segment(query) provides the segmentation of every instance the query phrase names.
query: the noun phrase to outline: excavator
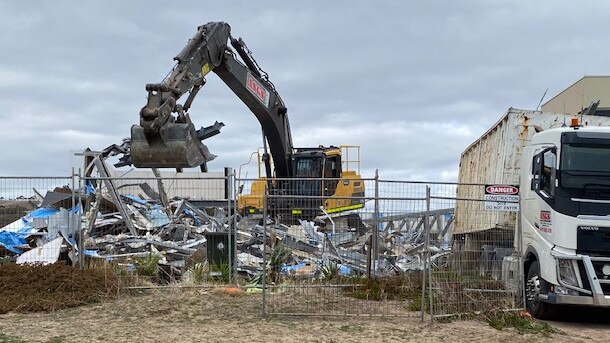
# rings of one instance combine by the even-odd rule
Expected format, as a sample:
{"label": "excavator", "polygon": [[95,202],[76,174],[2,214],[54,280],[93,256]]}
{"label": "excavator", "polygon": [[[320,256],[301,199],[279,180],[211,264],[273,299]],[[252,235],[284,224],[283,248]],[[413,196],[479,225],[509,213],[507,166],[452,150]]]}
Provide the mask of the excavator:
{"label": "excavator", "polygon": [[[262,159],[266,175],[253,182],[250,194],[238,196],[238,209],[246,214],[260,212],[265,205],[263,201],[265,191],[269,193],[267,207],[272,213],[284,218],[288,217],[310,220],[324,212],[328,214],[358,209],[364,206],[364,182],[356,170],[343,170],[341,147],[294,148],[292,140],[287,109],[267,73],[262,70],[241,38],[232,38],[230,25],[223,22],[211,22],[198,27],[197,32],[174,58],[176,65],[162,82],[145,85],[148,95],[146,105],[141,109],[139,125],[132,125],[130,147],[131,163],[138,168],[174,168],[179,171],[185,168],[200,167],[202,171],[207,171],[207,163],[215,157],[201,141],[207,137],[205,128],[196,130],[188,112],[196,96],[206,82],[205,77],[211,72],[215,73],[253,113],[261,124],[263,137],[263,150]],[[186,100],[181,104],[177,101],[188,92]]]}

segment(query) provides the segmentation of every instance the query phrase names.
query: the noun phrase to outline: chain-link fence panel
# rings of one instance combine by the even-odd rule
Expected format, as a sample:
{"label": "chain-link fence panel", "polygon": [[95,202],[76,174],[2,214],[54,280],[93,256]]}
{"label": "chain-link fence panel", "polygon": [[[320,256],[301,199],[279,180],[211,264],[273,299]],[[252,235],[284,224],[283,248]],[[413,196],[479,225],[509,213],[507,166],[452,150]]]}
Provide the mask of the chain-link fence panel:
{"label": "chain-link fence panel", "polygon": [[3,261],[52,263],[61,259],[78,266],[86,259],[88,266],[100,264],[127,279],[124,285],[133,284],[133,277],[164,285],[181,279],[188,285],[208,285],[235,282],[262,294],[263,311],[269,314],[419,316],[430,312],[434,317],[494,309],[522,309],[522,276],[520,254],[513,250],[517,217],[514,207],[484,201],[485,185],[444,183],[392,181],[373,179],[235,179],[232,170],[219,175],[197,176],[107,176],[28,178],[0,178],[0,251]]}
{"label": "chain-link fence panel", "polygon": [[[485,184],[455,184],[456,196],[443,196],[430,192],[430,208],[455,208],[451,238],[450,253],[445,256],[442,263],[436,262],[431,254],[430,261],[430,288],[433,316],[439,316],[498,310],[518,309],[523,308],[520,254],[515,249],[514,239],[517,228],[518,204],[511,201],[485,201]],[[430,250],[432,254],[433,245]]]}
{"label": "chain-link fence panel", "polygon": [[166,284],[181,280],[194,285],[216,282],[230,282],[235,276],[236,256],[234,230],[236,219],[234,196],[234,182],[232,172],[224,175],[191,176],[188,172],[170,176],[114,177],[91,176],[84,178],[83,182],[86,193],[84,226],[86,255],[91,264],[112,264],[118,274],[129,278],[161,284]]}
{"label": "chain-link fence panel", "polygon": [[74,179],[70,177],[0,177],[0,258],[3,263],[14,262],[18,264],[51,264],[63,259],[68,263],[74,265],[78,264],[77,241],[79,237],[79,216],[80,210],[78,193],[72,191],[76,188]]}
{"label": "chain-link fence panel", "polygon": [[[423,229],[418,224],[424,215],[425,186],[395,182],[380,182],[374,179],[362,180],[290,179],[280,188],[273,189],[274,185],[270,185],[266,203],[263,229],[266,275],[263,301],[265,312],[271,314],[323,315],[412,316],[421,316],[423,273],[424,265],[417,251],[422,248]],[[340,193],[333,189],[340,182],[349,187],[349,182],[358,182],[351,193]],[[423,196],[418,188],[424,188]]]}

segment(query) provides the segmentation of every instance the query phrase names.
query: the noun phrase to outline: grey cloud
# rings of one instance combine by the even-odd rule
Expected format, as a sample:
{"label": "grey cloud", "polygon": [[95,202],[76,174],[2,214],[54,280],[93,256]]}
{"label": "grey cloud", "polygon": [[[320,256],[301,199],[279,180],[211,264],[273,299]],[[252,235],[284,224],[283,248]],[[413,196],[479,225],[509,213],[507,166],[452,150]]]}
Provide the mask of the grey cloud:
{"label": "grey cloud", "polygon": [[[381,175],[393,178],[455,179],[460,152],[511,107],[533,108],[546,88],[551,96],[585,74],[607,74],[608,37],[603,35],[609,4],[602,2],[537,1],[533,2],[495,1],[372,2],[368,1],[334,2],[322,1],[300,2],[262,1],[241,3],[105,1],[5,2],[0,4],[0,44],[5,47],[0,52],[0,116],[5,133],[0,143],[11,148],[0,151],[0,174],[68,172],[65,161],[69,151],[89,147],[100,149],[128,135],[130,126],[138,121],[138,112],[145,102],[144,84],[158,81],[172,68],[172,59],[194,32],[197,25],[221,19],[231,24],[234,35],[243,37],[261,65],[268,72],[288,107],[295,145],[361,144],[363,171],[370,175],[379,167]],[[211,125],[216,119],[227,124],[221,134],[205,142],[219,158],[211,163],[212,168],[239,167],[261,143],[260,126],[244,105],[213,74],[190,112],[197,126]]]}

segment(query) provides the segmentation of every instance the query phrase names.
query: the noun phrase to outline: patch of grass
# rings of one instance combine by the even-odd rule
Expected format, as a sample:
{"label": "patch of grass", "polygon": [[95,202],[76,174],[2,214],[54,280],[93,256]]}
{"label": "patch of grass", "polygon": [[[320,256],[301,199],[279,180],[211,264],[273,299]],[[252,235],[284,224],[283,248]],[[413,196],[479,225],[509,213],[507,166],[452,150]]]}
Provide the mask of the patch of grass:
{"label": "patch of grass", "polygon": [[321,271],[323,278],[324,281],[330,281],[337,278],[339,275],[339,271],[340,273],[339,267],[337,263],[333,261],[328,261],[322,265]]}
{"label": "patch of grass", "polygon": [[346,332],[363,332],[364,330],[364,326],[360,324],[349,324],[345,325],[341,325],[343,326],[339,327],[339,330]]}
{"label": "patch of grass", "polygon": [[0,343],[25,343],[25,341],[19,338],[11,336],[9,336],[1,332],[0,333]]}
{"label": "patch of grass", "polygon": [[[408,310],[413,311],[421,311],[422,307],[422,294],[421,290],[413,290],[411,293],[410,291],[411,297],[409,297],[409,301],[407,306]],[[427,290],[424,295],[424,302],[423,304],[424,308],[428,313],[430,303],[429,298],[429,293]]]}
{"label": "patch of grass", "polygon": [[389,300],[412,300],[410,306],[414,310],[418,310],[421,306],[421,273],[414,273],[398,276],[383,277],[377,278],[361,279],[361,284],[354,287],[346,287],[343,293],[347,296],[359,299],[378,301]]}
{"label": "patch of grass", "polygon": [[60,336],[55,336],[57,337],[53,337],[46,341],[46,343],[63,343],[65,342],[64,337]]}
{"label": "patch of grass", "polygon": [[187,270],[191,273],[193,282],[196,284],[201,284],[206,280],[208,272],[208,267],[206,263],[200,262],[199,263],[195,263]]}
{"label": "patch of grass", "polygon": [[502,312],[494,312],[492,313],[488,313],[484,315],[485,321],[492,327],[498,330],[511,327],[516,329],[519,334],[542,334],[546,336],[560,331],[545,322],[539,321],[530,317],[530,316],[512,312],[508,313]]}
{"label": "patch of grass", "polygon": [[222,263],[214,264],[214,263],[209,265],[208,272],[209,277],[210,281],[218,280],[219,281],[224,282],[228,282],[231,271],[230,264],[226,263],[223,261]]}
{"label": "patch of grass", "polygon": [[135,268],[138,275],[143,276],[149,276],[153,277],[158,276],[159,272],[159,267],[158,263],[161,258],[157,255],[150,254],[144,257],[139,257],[134,259]]}
{"label": "patch of grass", "polygon": [[484,313],[497,311],[497,309],[514,308],[515,295],[510,292],[494,293],[487,292],[487,290],[506,290],[504,283],[501,281],[491,279],[487,276],[478,275],[477,273],[460,273],[440,269],[432,271],[434,310],[435,314],[457,315],[461,315],[473,313]]}
{"label": "patch of grass", "polygon": [[282,241],[280,239],[274,246],[268,258],[267,267],[269,271],[268,273],[271,282],[276,284],[280,282],[280,270],[282,265],[288,261],[291,255],[291,251],[288,249],[286,249]]}

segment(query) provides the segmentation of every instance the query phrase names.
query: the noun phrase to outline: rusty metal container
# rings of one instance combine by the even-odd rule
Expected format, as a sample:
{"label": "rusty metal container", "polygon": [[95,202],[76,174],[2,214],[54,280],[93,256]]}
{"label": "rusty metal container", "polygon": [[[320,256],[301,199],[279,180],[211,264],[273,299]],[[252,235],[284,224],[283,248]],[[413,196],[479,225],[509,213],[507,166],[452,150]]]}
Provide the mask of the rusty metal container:
{"label": "rusty metal container", "polygon": [[[534,126],[538,126],[545,130],[571,124],[570,120],[576,116],[569,114],[547,113],[539,111],[524,110],[509,108],[507,112],[488,130],[478,139],[468,146],[462,154],[460,161],[457,194],[457,199],[483,199],[485,187],[471,184],[507,184],[518,185],[523,148],[528,145],[535,131]],[[517,212],[507,212],[487,211],[483,209],[483,201],[463,201],[457,200],[453,235],[482,232],[487,230],[496,229],[495,231],[514,230]],[[581,124],[585,126],[610,126],[610,117],[584,115],[579,117]]]}

